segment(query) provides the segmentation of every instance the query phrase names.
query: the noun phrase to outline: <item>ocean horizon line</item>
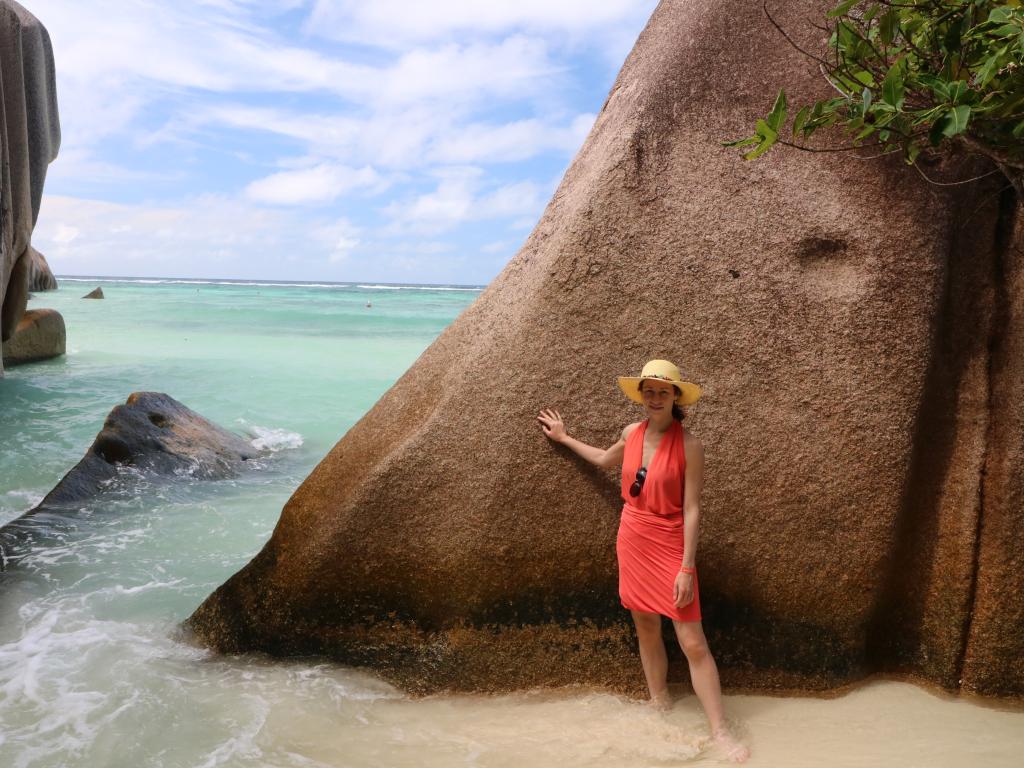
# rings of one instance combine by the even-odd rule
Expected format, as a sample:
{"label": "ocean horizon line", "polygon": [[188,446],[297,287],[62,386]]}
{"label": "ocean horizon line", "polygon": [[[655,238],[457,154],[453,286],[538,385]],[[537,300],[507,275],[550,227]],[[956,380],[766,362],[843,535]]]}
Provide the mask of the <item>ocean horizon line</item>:
{"label": "ocean horizon line", "polygon": [[227,278],[154,277],[95,275],[54,275],[58,281],[84,282],[97,281],[140,284],[225,285],[262,287],[292,287],[332,289],[339,288],[371,290],[425,290],[448,291],[483,291],[486,285],[415,283],[394,283],[382,281],[315,281]]}

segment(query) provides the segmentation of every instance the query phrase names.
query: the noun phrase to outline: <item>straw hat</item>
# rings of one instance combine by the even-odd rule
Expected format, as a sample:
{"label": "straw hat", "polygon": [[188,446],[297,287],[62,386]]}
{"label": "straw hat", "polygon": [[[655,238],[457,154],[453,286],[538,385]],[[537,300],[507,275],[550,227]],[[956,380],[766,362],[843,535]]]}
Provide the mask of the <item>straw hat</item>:
{"label": "straw hat", "polygon": [[624,394],[630,399],[638,403],[643,403],[643,397],[640,391],[640,385],[643,380],[650,379],[671,383],[681,391],[675,402],[680,405],[689,405],[694,403],[701,397],[702,391],[698,385],[683,380],[680,372],[677,366],[667,360],[650,360],[643,368],[639,377],[618,377],[617,381]]}

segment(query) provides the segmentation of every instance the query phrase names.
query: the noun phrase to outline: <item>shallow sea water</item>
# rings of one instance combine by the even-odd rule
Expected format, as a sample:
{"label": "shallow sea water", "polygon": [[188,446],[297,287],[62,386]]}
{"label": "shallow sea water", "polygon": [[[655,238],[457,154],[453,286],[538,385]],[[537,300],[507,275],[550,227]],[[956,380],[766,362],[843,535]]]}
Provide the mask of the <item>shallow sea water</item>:
{"label": "shallow sea water", "polygon": [[[68,323],[68,355],[64,359],[11,369],[0,383],[0,524],[34,505],[84,453],[111,407],[139,388],[165,391],[201,413],[253,440],[264,452],[245,475],[213,483],[181,478],[171,484],[125,473],[104,497],[67,518],[51,518],[13,551],[0,578],[0,767],[27,768],[66,766],[320,766],[366,768],[373,766],[594,767],[720,764],[695,698],[682,696],[667,714],[628,699],[580,688],[499,696],[407,697],[371,675],[317,660],[282,661],[253,656],[220,657],[178,641],[175,628],[206,596],[261,549],[289,495],[333,444],[477,293],[384,288],[64,281],[59,292],[41,295],[32,305],[58,307]],[[736,730],[752,745],[754,766],[1024,766],[1024,711],[941,697],[906,683],[874,682],[832,700],[731,695],[726,703]],[[108,298],[97,302],[78,298],[99,284]]]}

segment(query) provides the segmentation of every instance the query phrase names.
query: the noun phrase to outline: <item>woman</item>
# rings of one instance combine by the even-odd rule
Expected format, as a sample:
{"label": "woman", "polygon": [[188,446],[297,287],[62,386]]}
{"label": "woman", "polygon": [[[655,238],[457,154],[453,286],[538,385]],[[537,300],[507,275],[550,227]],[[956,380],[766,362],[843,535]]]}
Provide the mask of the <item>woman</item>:
{"label": "woman", "polygon": [[666,360],[652,360],[645,365],[639,377],[618,377],[619,386],[627,397],[645,406],[647,420],[625,426],[618,441],[606,451],[569,437],[559,412],[546,408],[537,417],[547,438],[566,446],[588,461],[605,469],[622,463],[622,495],[624,502],[617,539],[620,600],[632,615],[638,638],[640,655],[652,703],[662,709],[671,705],[667,684],[667,656],[662,637],[661,616],[671,618],[677,639],[688,661],[693,688],[709,720],[713,738],[730,760],[741,762],[749,758],[749,750],[733,738],[726,727],[718,672],[702,629],[697,574],[695,565],[703,474],[704,451],[700,440],[682,429],[682,406],[697,402],[702,392],[697,385],[683,380],[677,367]]}

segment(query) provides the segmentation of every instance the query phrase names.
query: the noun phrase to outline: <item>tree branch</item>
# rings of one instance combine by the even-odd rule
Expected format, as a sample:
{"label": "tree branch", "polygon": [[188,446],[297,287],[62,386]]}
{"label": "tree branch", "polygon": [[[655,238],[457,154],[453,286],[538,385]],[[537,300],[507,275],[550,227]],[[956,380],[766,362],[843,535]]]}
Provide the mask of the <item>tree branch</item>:
{"label": "tree branch", "polygon": [[785,31],[774,19],[768,10],[768,0],[764,0],[762,8],[765,14],[770,22],[792,47],[805,56],[826,66],[830,66],[827,61],[817,56],[806,51],[796,44]]}

